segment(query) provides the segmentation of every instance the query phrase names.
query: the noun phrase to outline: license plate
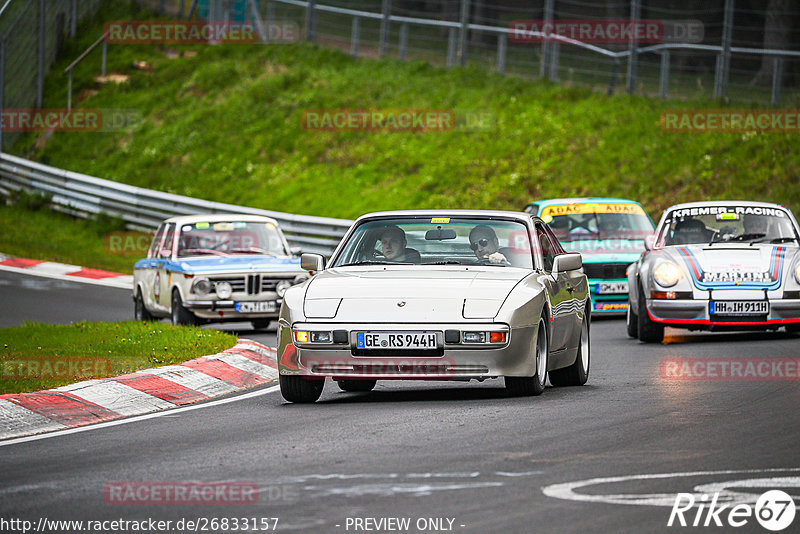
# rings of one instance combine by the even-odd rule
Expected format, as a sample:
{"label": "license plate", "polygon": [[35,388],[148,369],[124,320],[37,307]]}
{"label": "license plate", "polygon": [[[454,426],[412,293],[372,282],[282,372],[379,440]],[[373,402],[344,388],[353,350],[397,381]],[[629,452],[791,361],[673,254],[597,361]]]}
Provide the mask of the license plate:
{"label": "license plate", "polygon": [[275,312],[277,309],[277,303],[274,301],[262,301],[258,302],[235,302],[235,311],[242,313],[254,313]]}
{"label": "license plate", "polygon": [[624,294],[628,293],[628,284],[627,280],[622,282],[602,282],[597,284],[596,289],[596,294]]}
{"label": "license plate", "polygon": [[709,306],[710,314],[719,315],[765,315],[769,313],[769,303],[766,301],[710,301]]}
{"label": "license plate", "polygon": [[433,349],[437,348],[437,336],[435,332],[356,332],[356,347],[360,349],[396,349],[400,350],[417,349]]}

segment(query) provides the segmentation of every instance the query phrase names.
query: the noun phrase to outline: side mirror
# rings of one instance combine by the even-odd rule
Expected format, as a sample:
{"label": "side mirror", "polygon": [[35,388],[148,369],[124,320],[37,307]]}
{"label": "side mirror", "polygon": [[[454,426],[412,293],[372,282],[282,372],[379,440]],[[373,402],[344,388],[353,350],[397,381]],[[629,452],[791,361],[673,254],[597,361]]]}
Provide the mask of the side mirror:
{"label": "side mirror", "polygon": [[164,248],[159,251],[158,255],[160,258],[164,258],[166,259],[171,257],[173,252],[169,249]]}
{"label": "side mirror", "polygon": [[323,256],[319,254],[305,253],[301,255],[301,268],[308,271],[320,271],[324,269],[325,265],[325,260]]}
{"label": "side mirror", "polygon": [[649,251],[653,248],[655,241],[655,235],[652,234],[647,236],[644,240],[644,244],[645,250]]}
{"label": "side mirror", "polygon": [[563,272],[577,270],[582,268],[582,257],[580,253],[565,253],[567,254],[562,254],[555,257],[552,270],[553,275]]}
{"label": "side mirror", "polygon": [[302,254],[302,250],[301,247],[295,246],[291,247],[290,248],[290,253],[295,256],[299,256]]}

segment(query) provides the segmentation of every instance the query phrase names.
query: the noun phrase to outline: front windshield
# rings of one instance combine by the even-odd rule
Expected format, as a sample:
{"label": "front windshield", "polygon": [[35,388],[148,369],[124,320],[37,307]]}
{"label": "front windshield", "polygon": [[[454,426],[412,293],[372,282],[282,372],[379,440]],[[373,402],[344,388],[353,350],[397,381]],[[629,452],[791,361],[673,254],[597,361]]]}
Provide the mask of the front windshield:
{"label": "front windshield", "polygon": [[181,225],[178,249],[178,257],[202,255],[259,254],[274,255],[288,255],[276,225],[270,222],[236,221],[226,221],[222,222],[201,222]]}
{"label": "front windshield", "polygon": [[341,267],[351,265],[388,264],[456,265],[483,265],[501,267],[533,268],[529,234],[526,226],[519,222],[486,218],[410,217],[366,221],[358,226],[348,239],[341,252],[333,262],[331,267]]}
{"label": "front windshield", "polygon": [[617,203],[586,203],[577,204],[554,205],[545,207],[540,215],[557,237],[565,250],[581,252],[587,254],[600,253],[640,252],[644,250],[644,239],[654,232],[653,224],[639,204]]}
{"label": "front windshield", "polygon": [[695,244],[710,244],[726,242],[762,243],[776,243],[794,241],[797,237],[792,222],[784,210],[775,208],[742,206],[705,206],[698,208],[681,208],[668,213],[660,230],[656,246]]}

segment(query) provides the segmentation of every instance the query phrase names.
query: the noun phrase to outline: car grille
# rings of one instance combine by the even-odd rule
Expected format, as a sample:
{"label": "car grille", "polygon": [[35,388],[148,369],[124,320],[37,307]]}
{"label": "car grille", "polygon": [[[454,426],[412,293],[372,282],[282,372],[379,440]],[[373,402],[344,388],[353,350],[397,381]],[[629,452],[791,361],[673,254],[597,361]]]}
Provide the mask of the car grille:
{"label": "car grille", "polygon": [[245,276],[227,277],[213,277],[212,282],[219,282],[224,281],[230,284],[234,293],[245,293],[249,295],[255,295],[264,292],[275,292],[277,284],[284,278],[274,279],[276,278],[268,278],[260,274],[250,274]]}
{"label": "car grille", "polygon": [[584,272],[589,279],[611,279],[626,278],[626,271],[630,263],[599,263],[595,264],[589,263],[583,263]]}

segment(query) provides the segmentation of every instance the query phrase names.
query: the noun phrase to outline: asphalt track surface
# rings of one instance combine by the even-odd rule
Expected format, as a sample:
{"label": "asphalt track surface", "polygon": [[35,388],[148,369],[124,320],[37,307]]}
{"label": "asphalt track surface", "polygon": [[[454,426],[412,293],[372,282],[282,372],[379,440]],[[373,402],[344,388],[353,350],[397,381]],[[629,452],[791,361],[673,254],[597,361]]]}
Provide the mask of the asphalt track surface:
{"label": "asphalt track surface", "polygon": [[[0,442],[0,518],[99,520],[121,519],[278,518],[277,532],[391,532],[359,519],[409,518],[408,532],[673,532],[677,531],[766,532],[752,517],[743,528],[667,528],[673,497],[679,492],[708,491],[709,484],[757,495],[768,489],[783,489],[800,502],[800,384],[797,380],[679,381],[662,378],[659,371],[664,358],[798,358],[799,340],[782,333],[689,333],[669,329],[664,344],[646,345],[626,337],[623,320],[596,320],[592,327],[592,360],[589,384],[574,388],[548,388],[540,398],[506,398],[501,380],[466,383],[381,382],[371,394],[342,393],[329,381],[318,404],[286,404],[272,385],[231,402],[194,409],[162,412],[161,416],[19,443]],[[0,273],[0,327],[26,321],[125,320],[132,312],[127,291]],[[117,505],[104,501],[104,486],[119,481],[244,481],[259,485],[259,502],[247,505]],[[579,500],[562,498],[570,491],[557,484],[624,476],[575,488]],[[800,513],[784,532],[800,532]],[[427,518],[442,518],[442,528],[431,528]],[[274,334],[260,334],[262,341],[274,345]],[[244,337],[259,337],[244,328]],[[695,512],[685,514],[691,525]]]}

